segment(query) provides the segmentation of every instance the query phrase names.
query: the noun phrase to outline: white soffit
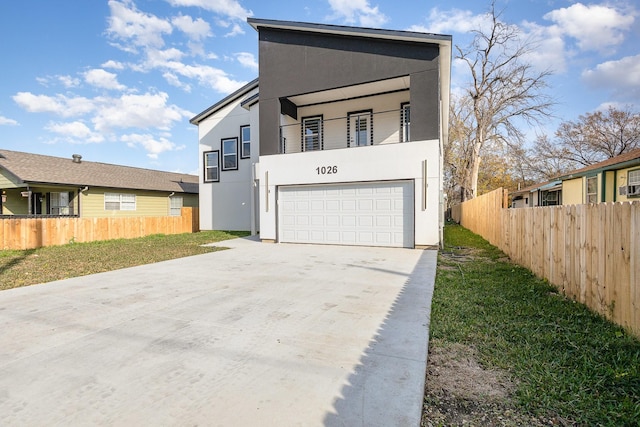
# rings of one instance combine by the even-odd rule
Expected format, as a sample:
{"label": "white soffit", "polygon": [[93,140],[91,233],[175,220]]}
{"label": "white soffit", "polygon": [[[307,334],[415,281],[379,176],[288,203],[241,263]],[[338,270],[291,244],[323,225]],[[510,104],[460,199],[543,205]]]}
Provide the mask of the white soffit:
{"label": "white soffit", "polygon": [[396,78],[373,82],[316,92],[307,94],[291,96],[287,98],[295,104],[299,106],[356,98],[371,95],[402,90],[408,90],[410,87],[410,76],[404,76]]}

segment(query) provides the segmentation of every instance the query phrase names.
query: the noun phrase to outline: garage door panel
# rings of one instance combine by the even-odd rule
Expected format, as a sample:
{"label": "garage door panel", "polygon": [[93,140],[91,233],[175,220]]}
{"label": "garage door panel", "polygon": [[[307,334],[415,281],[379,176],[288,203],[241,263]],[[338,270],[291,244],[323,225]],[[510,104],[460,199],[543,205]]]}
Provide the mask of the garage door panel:
{"label": "garage door panel", "polygon": [[413,247],[414,240],[413,209],[413,181],[396,181],[316,186],[303,186],[279,187],[278,195],[279,240],[283,242],[345,244],[353,245]]}

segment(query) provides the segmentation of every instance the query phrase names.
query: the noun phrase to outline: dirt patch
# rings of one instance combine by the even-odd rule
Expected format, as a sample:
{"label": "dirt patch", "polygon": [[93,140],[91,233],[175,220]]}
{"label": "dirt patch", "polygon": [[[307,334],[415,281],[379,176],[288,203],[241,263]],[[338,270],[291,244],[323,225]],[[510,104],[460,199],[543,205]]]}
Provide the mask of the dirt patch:
{"label": "dirt patch", "polygon": [[446,426],[545,426],[557,424],[552,420],[548,420],[521,413],[515,408],[511,397],[517,384],[505,373],[500,371],[484,369],[477,361],[475,350],[471,347],[458,344],[442,346],[431,342],[428,359],[424,404],[421,427]]}

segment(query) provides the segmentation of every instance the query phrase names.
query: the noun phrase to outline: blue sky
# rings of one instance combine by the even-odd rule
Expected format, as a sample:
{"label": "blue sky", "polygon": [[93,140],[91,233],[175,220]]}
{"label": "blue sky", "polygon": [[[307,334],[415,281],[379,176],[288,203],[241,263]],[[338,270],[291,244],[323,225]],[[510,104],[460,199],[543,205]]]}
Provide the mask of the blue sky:
{"label": "blue sky", "polygon": [[[189,123],[189,119],[257,76],[257,34],[245,21],[250,17],[431,32],[453,35],[454,45],[465,46],[469,41],[469,30],[483,24],[489,1],[305,0],[260,1],[256,0],[9,0],[0,2],[0,148],[65,157],[78,153],[86,160],[197,174],[197,128]],[[556,120],[549,122],[547,131],[552,133],[561,120],[575,120],[579,115],[610,106],[629,106],[637,112],[640,106],[640,6],[636,1],[580,2],[561,0],[496,0],[497,9],[504,9],[503,20],[518,27],[539,46],[530,58],[539,69],[553,68],[550,92],[557,98]],[[454,61],[452,72],[452,91],[465,83],[465,70]]]}

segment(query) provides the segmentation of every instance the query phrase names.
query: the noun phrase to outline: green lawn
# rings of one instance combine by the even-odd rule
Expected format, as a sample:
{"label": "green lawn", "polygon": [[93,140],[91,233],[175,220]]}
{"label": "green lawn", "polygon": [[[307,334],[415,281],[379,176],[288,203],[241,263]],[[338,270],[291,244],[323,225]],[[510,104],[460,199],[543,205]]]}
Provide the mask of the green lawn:
{"label": "green lawn", "polygon": [[518,408],[533,415],[557,416],[579,425],[640,426],[640,341],[617,326],[590,311],[584,306],[562,296],[549,284],[533,276],[530,271],[510,263],[503,253],[478,236],[457,225],[447,225],[445,229],[445,249],[441,251],[432,308],[431,339],[440,345],[461,344],[474,347],[483,366],[505,370],[517,383],[514,399]]}
{"label": "green lawn", "polygon": [[129,267],[215,251],[220,249],[200,246],[202,245],[249,234],[241,232],[203,231],[196,233],[189,233],[174,235],[155,235],[133,239],[123,239],[85,243],[76,243],[59,246],[55,246],[23,251],[0,251],[0,290],[35,284]]}

